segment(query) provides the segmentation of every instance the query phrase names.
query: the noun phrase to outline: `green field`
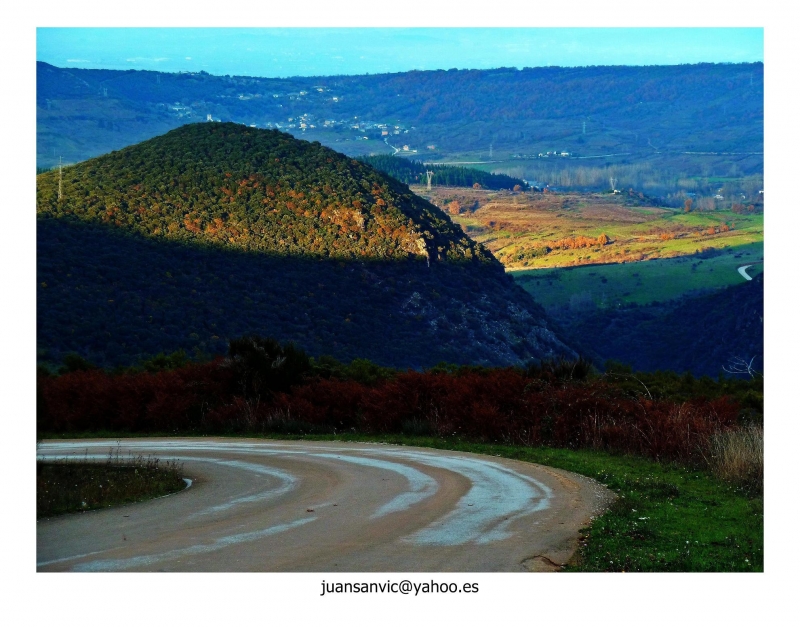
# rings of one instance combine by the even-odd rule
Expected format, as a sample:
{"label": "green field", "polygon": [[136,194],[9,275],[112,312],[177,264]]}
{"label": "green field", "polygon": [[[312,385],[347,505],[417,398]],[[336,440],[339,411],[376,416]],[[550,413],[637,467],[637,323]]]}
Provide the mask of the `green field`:
{"label": "green field", "polygon": [[745,281],[737,271],[740,266],[752,264],[749,275],[754,276],[763,270],[764,217],[760,208],[737,213],[726,210],[688,212],[656,206],[653,201],[637,194],[585,194],[567,193],[545,194],[453,188],[434,188],[431,192],[416,186],[415,191],[449,213],[468,235],[488,248],[513,276],[539,303],[549,308],[569,307],[574,311],[667,301],[689,295],[704,293]]}
{"label": "green field", "polygon": [[598,307],[609,307],[634,303],[641,304],[674,299],[688,294],[717,289],[745,281],[737,270],[740,266],[754,264],[747,272],[753,277],[763,271],[763,241],[698,254],[633,263],[613,264],[537,270],[510,271],[513,277],[545,307],[557,307],[570,306],[574,309],[591,302]]}

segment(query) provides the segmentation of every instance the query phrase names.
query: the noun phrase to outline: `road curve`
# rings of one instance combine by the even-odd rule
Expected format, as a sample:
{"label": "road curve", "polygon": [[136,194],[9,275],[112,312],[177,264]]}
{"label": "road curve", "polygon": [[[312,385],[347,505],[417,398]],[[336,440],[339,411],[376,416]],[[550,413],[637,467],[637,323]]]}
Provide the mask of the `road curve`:
{"label": "road curve", "polygon": [[[392,445],[333,442],[300,442],[206,438],[202,439],[129,439],[120,441],[121,455],[140,454],[184,462],[184,474],[194,481],[189,489],[171,496],[117,508],[58,517],[37,522],[37,571],[132,571],[469,572],[551,570],[566,562],[576,549],[579,530],[610,503],[614,495],[598,483],[567,471],[495,457]],[[38,458],[86,457],[104,461],[117,440],[46,441],[38,447]]]}
{"label": "road curve", "polygon": [[748,275],[746,271],[747,271],[748,268],[752,267],[753,264],[748,264],[750,265],[745,265],[738,268],[738,271],[746,280],[751,281],[752,277]]}

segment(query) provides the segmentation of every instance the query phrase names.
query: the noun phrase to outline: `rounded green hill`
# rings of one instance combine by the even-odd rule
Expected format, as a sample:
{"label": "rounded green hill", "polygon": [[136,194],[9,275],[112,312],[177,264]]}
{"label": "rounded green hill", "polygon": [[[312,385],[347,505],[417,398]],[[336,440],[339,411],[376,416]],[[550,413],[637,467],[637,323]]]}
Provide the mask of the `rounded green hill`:
{"label": "rounded green hill", "polygon": [[38,176],[37,210],[41,216],[66,217],[114,225],[147,235],[277,254],[335,258],[403,259],[416,255],[434,261],[494,260],[489,252],[470,239],[435,206],[411,193],[408,187],[362,163],[318,144],[301,141],[278,131],[260,130],[230,123],[203,123],[183,126],[160,137],[69,167],[62,174],[62,200],[58,195],[58,170]]}

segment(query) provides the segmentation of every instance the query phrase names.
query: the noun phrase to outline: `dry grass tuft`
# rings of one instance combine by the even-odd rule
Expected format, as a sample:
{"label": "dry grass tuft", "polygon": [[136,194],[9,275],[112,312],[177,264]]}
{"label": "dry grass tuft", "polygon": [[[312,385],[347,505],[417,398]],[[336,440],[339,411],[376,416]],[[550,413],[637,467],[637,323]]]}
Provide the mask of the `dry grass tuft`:
{"label": "dry grass tuft", "polygon": [[709,465],[713,473],[724,480],[740,484],[759,491],[763,490],[763,427],[755,425],[743,427],[718,433],[710,439],[710,452]]}

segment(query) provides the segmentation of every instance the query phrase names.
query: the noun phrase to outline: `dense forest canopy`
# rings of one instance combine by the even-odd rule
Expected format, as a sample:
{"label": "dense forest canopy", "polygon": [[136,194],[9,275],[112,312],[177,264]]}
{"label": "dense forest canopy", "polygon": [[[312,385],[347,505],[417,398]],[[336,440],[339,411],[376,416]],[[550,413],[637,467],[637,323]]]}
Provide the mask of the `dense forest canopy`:
{"label": "dense forest canopy", "polygon": [[[434,260],[472,260],[497,263],[482,247],[471,240],[436,207],[411,193],[407,187],[363,164],[315,143],[302,142],[278,131],[257,130],[230,123],[187,125],[158,138],[67,168],[61,175],[57,170],[37,176],[37,210],[41,216],[66,217],[121,226],[144,235],[214,244],[269,253],[344,258],[404,259],[414,255]],[[64,197],[59,200],[59,176]]]}

